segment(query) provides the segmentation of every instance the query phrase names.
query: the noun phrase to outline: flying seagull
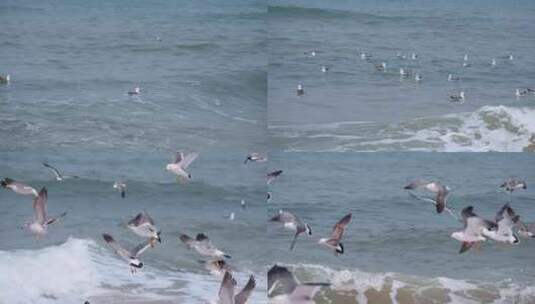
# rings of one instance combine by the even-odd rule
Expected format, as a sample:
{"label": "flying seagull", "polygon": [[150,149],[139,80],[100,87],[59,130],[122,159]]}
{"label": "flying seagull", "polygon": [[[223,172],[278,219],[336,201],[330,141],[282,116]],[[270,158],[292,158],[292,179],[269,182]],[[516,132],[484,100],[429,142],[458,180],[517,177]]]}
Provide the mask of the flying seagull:
{"label": "flying seagull", "polygon": [[47,163],[43,163],[43,165],[51,170],[54,174],[57,181],[62,181],[66,179],[77,179],[80,177],[72,175],[64,175],[59,172],[59,170],[52,166]]}
{"label": "flying seagull", "polygon": [[273,181],[280,176],[283,172],[283,170],[277,170],[272,172],[271,172],[266,175],[267,179],[267,184],[271,184],[272,180]]}
{"label": "flying seagull", "polygon": [[220,289],[218,295],[219,298],[217,304],[245,304],[248,300],[253,291],[256,286],[256,282],[253,275],[250,276],[248,281],[241,291],[235,295],[234,293],[234,289],[237,284],[235,280],[230,273],[227,271],[224,276],[220,286]]}
{"label": "flying seagull", "polygon": [[497,229],[488,231],[484,229],[483,233],[485,236],[499,242],[510,244],[518,244],[519,240],[517,236],[513,233],[513,228],[520,218],[520,216],[515,214],[514,210],[506,203],[499,211],[496,216],[495,221],[497,225]]}
{"label": "flying seagull", "polygon": [[[412,192],[409,192],[409,195],[415,198],[423,201],[428,202],[436,206],[436,201],[433,199],[425,197],[420,196]],[[462,221],[457,214],[453,210],[446,206],[445,208],[444,206],[444,211],[448,212],[454,219],[460,222],[462,222]]]}
{"label": "flying seagull", "polygon": [[106,242],[115,252],[117,254],[129,263],[132,273],[136,273],[136,269],[139,269],[143,267],[143,263],[139,260],[139,256],[146,250],[151,246],[150,241],[141,243],[132,250],[130,251],[126,249],[116,242],[112,236],[108,234],[104,233],[102,236]]}
{"label": "flying seagull", "polygon": [[208,237],[202,233],[198,233],[195,239],[185,234],[180,235],[180,239],[189,249],[194,248],[200,255],[215,258],[229,258],[230,260],[231,256],[220,250],[213,245]]}
{"label": "flying seagull", "polygon": [[284,228],[295,231],[295,234],[290,247],[290,250],[293,250],[298,237],[302,233],[307,233],[308,235],[312,235],[312,231],[310,226],[306,223],[305,223],[299,218],[293,214],[287,211],[279,210],[279,213],[270,219],[271,222],[278,222],[282,224]]}
{"label": "flying seagull", "polygon": [[451,237],[463,243],[459,252],[461,254],[469,250],[474,244],[487,240],[482,233],[487,232],[492,228],[496,228],[497,226],[494,222],[486,220],[482,218],[477,216],[473,211],[474,208],[472,206],[468,206],[462,210],[461,214],[463,219],[464,226],[464,230],[452,233]]}
{"label": "flying seagull", "polygon": [[268,271],[268,297],[277,303],[298,304],[315,304],[314,298],[315,294],[324,286],[330,286],[330,283],[300,283],[290,271],[286,267],[275,265]]}
{"label": "flying seagull", "polygon": [[35,198],[39,195],[37,191],[32,187],[23,183],[14,180],[10,178],[4,178],[0,183],[3,188],[9,189],[15,192],[16,193],[23,195],[33,195]]}
{"label": "flying seagull", "polygon": [[47,232],[47,227],[66,215],[68,213],[64,211],[61,215],[52,218],[48,218],[46,205],[48,196],[47,193],[47,189],[43,187],[40,191],[37,197],[35,197],[33,203],[34,215],[33,222],[25,224],[26,229],[27,228],[39,238]]}
{"label": "flying seagull", "polygon": [[175,160],[173,163],[167,164],[166,169],[167,170],[177,175],[179,180],[191,180],[191,174],[185,171],[192,162],[198,157],[198,153],[193,153],[185,154],[182,152],[177,152]]}
{"label": "flying seagull", "polygon": [[126,187],[127,189],[126,183],[125,183],[121,181],[116,181],[113,186],[113,188],[117,190],[121,193],[121,197],[124,198],[125,198],[126,194]]}
{"label": "flying seagull", "polygon": [[346,225],[350,223],[352,216],[351,212],[336,223],[333,228],[331,234],[329,238],[321,238],[317,243],[327,246],[329,249],[334,250],[335,255],[344,254],[344,247],[340,240],[342,239]]}
{"label": "flying seagull", "polygon": [[267,161],[267,157],[264,155],[260,153],[252,153],[248,155],[244,162],[244,164],[246,164],[250,161],[251,162],[263,162]]}
{"label": "flying seagull", "polygon": [[139,236],[150,239],[150,245],[154,248],[154,241],[162,242],[160,237],[161,231],[157,229],[152,218],[150,216],[146,211],[143,211],[138,214],[132,219],[127,223],[127,227]]}
{"label": "flying seagull", "polygon": [[415,181],[404,187],[404,189],[409,190],[414,190],[419,188],[423,188],[437,195],[434,201],[436,208],[437,213],[442,213],[445,209],[447,197],[449,193],[449,189],[447,186],[443,185],[439,182]]}

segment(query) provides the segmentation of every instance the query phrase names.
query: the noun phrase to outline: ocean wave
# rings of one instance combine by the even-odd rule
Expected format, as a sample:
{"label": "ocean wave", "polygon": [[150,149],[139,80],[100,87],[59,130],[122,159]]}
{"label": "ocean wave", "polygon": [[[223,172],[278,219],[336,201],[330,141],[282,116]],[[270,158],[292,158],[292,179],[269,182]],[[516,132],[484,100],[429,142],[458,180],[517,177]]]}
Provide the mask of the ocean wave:
{"label": "ocean wave", "polygon": [[274,137],[279,137],[288,150],[293,151],[424,151],[453,152],[512,152],[535,151],[535,109],[531,107],[513,107],[501,106],[485,106],[473,112],[451,114],[440,116],[419,118],[394,124],[385,124],[369,122],[355,122],[333,123],[310,126],[278,126],[270,127],[270,131]]}
{"label": "ocean wave", "polygon": [[415,303],[529,303],[535,302],[535,288],[531,286],[520,286],[509,281],[499,282],[479,282],[441,277],[433,278],[427,278],[394,273],[370,273],[361,271],[357,269],[345,269],[337,270],[319,265],[300,264],[290,266],[293,272],[304,281],[330,282],[331,286],[320,291],[315,298],[315,303],[360,303],[390,303],[394,304]]}

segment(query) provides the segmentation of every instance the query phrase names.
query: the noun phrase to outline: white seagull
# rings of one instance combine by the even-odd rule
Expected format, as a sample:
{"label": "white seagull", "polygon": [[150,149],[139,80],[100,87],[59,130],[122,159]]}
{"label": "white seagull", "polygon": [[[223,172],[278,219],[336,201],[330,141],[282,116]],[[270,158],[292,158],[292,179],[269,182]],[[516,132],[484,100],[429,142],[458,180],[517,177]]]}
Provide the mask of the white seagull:
{"label": "white seagull", "polygon": [[43,187],[40,191],[37,197],[35,197],[33,202],[34,216],[33,221],[24,225],[27,228],[39,238],[47,233],[47,227],[66,215],[68,212],[64,212],[60,215],[56,217],[52,218],[47,218],[47,210],[46,205],[48,196],[47,195],[47,189]]}
{"label": "white seagull", "polygon": [[304,89],[302,84],[298,84],[297,87],[297,91],[296,91],[298,96],[300,96],[304,95]]}
{"label": "white seagull", "polygon": [[180,240],[187,245],[188,249],[194,248],[200,255],[215,258],[226,258],[230,259],[232,257],[214,246],[206,235],[202,233],[198,233],[195,239],[185,234],[180,235]]}
{"label": "white seagull", "polygon": [[416,82],[420,82],[424,79],[423,78],[418,72],[415,76],[415,80]]}
{"label": "white seagull", "polygon": [[267,160],[267,156],[263,154],[254,152],[254,153],[249,154],[246,158],[244,162],[244,164],[247,164],[249,162],[266,162]]}
{"label": "white seagull", "polygon": [[177,152],[176,157],[174,163],[167,164],[166,170],[171,172],[175,174],[180,181],[186,181],[191,179],[191,174],[185,171],[192,162],[198,157],[198,153],[191,153],[186,155],[182,152]]}
{"label": "white seagull", "polygon": [[161,230],[158,230],[154,223],[154,221],[146,211],[143,211],[138,214],[132,219],[127,223],[127,227],[132,231],[139,236],[149,239],[152,247],[154,247],[154,241],[156,240],[161,243],[161,237],[160,239]]}
{"label": "white seagull", "polygon": [[104,233],[102,236],[106,242],[114,251],[117,254],[129,263],[132,273],[136,273],[136,269],[139,269],[143,267],[143,263],[139,260],[139,256],[146,250],[151,247],[150,242],[145,242],[140,244],[130,251],[126,249],[116,242],[112,236],[108,234]]}
{"label": "white seagull", "polygon": [[473,206],[468,206],[462,210],[461,214],[463,219],[464,226],[464,230],[452,233],[451,236],[454,239],[462,242],[461,248],[459,252],[461,254],[465,252],[471,248],[474,244],[479,243],[486,240],[483,233],[488,231],[493,228],[496,228],[496,224],[494,222],[486,220],[477,216],[473,211]]}
{"label": "white seagull", "polygon": [[439,182],[415,181],[404,187],[405,190],[414,190],[419,188],[423,188],[437,195],[434,201],[434,205],[435,203],[437,213],[442,213],[446,207],[446,203],[447,197],[449,193],[449,189],[447,186],[443,185]]}
{"label": "white seagull", "polygon": [[248,281],[241,291],[237,294],[234,294],[234,289],[237,283],[228,270],[224,276],[222,281],[220,287],[217,304],[245,304],[248,300],[253,291],[256,286],[256,282],[253,275],[250,276]]}
{"label": "white seagull", "polygon": [[290,250],[293,250],[298,237],[301,233],[305,233],[312,236],[312,231],[310,226],[299,218],[293,214],[287,211],[279,210],[278,214],[270,218],[270,222],[278,222],[282,224],[284,228],[295,231],[295,234],[290,247]]}
{"label": "white seagull", "polygon": [[3,188],[9,189],[13,191],[18,194],[25,195],[32,195],[36,197],[39,195],[37,191],[32,187],[23,183],[14,180],[10,178],[4,178],[0,183]]}
{"label": "white seagull", "polygon": [[401,77],[407,77],[409,76],[409,72],[405,70],[402,68],[400,68],[399,73]]}
{"label": "white seagull", "polygon": [[343,236],[345,230],[345,226],[350,223],[352,216],[351,212],[336,223],[333,228],[331,234],[329,238],[321,238],[317,243],[327,246],[329,249],[334,250],[334,255],[344,254],[344,245],[340,242]]}
{"label": "white seagull", "polygon": [[330,286],[330,283],[300,283],[290,271],[285,267],[274,265],[268,272],[268,289],[267,293],[271,303],[298,304],[315,304],[314,298],[317,292],[323,287]]}
{"label": "white seagull", "polygon": [[496,215],[495,222],[497,225],[497,229],[488,231],[489,230],[484,230],[483,233],[485,236],[499,242],[510,244],[518,244],[519,240],[517,236],[513,233],[513,227],[519,222],[520,216],[515,214],[514,210],[508,205],[510,204],[505,204]]}
{"label": "white seagull", "polygon": [[330,69],[326,66],[324,64],[321,68],[321,70],[323,73],[327,73],[329,70]]}
{"label": "white seagull", "polygon": [[59,170],[52,166],[47,163],[43,163],[43,165],[51,170],[54,174],[57,181],[62,181],[66,179],[77,179],[80,177],[73,175],[64,175],[59,172]]}

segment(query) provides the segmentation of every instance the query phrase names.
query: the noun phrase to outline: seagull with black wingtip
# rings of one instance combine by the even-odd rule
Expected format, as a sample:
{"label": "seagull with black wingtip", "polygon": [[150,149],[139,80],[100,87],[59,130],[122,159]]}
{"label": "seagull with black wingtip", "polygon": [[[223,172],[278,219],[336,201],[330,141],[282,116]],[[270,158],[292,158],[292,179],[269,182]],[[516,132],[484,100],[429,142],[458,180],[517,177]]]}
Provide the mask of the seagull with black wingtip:
{"label": "seagull with black wingtip", "polygon": [[146,250],[151,247],[150,241],[141,243],[132,250],[128,250],[123,247],[115,241],[115,239],[110,235],[105,232],[102,236],[106,242],[115,252],[117,254],[129,263],[132,273],[135,273],[137,269],[142,268],[144,264],[139,260],[139,256]]}
{"label": "seagull with black wingtip", "polygon": [[346,215],[335,224],[332,230],[331,234],[329,238],[321,238],[317,243],[326,246],[330,249],[333,250],[335,255],[345,254],[344,247],[341,242],[346,226],[350,223],[352,216],[351,212]]}
{"label": "seagull with black wingtip", "polygon": [[478,244],[481,242],[486,241],[484,234],[484,232],[491,231],[489,230],[498,227],[494,222],[484,219],[476,215],[473,210],[473,206],[469,206],[464,208],[461,213],[463,221],[464,227],[462,231],[455,232],[451,234],[452,238],[462,242],[462,244],[459,253],[461,254],[467,251],[476,244]]}
{"label": "seagull with black wingtip", "polygon": [[229,258],[230,260],[231,256],[220,250],[215,246],[212,243],[208,237],[203,233],[198,233],[195,239],[194,239],[187,235],[183,233],[180,237],[180,239],[189,249],[194,248],[200,255],[215,258]]}
{"label": "seagull with black wingtip", "polygon": [[269,220],[272,222],[277,222],[282,223],[284,228],[295,231],[295,234],[290,247],[290,250],[293,250],[298,237],[300,234],[305,233],[312,236],[312,231],[310,226],[304,222],[298,217],[290,212],[281,210],[279,210],[278,214],[274,216]]}
{"label": "seagull with black wingtip", "polygon": [[127,227],[136,234],[141,237],[148,238],[152,247],[154,247],[154,243],[156,240],[161,243],[161,239],[160,237],[161,231],[155,226],[154,221],[146,211],[144,211],[139,213],[132,219],[127,223]]}
{"label": "seagull with black wingtip", "polygon": [[10,178],[4,178],[0,183],[2,187],[11,190],[16,193],[18,194],[25,195],[33,195],[35,198],[39,195],[35,188],[21,182],[16,181]]}

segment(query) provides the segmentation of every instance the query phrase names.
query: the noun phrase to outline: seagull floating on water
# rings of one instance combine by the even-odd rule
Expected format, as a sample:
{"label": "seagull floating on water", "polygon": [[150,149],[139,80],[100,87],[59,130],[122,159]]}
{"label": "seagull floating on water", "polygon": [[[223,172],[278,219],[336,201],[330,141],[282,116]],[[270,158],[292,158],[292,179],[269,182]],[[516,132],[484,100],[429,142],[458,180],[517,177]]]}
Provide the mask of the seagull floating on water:
{"label": "seagull floating on water", "polygon": [[135,87],[132,91],[128,91],[127,94],[132,96],[133,95],[139,95],[141,92],[139,87]]}
{"label": "seagull floating on water", "polygon": [[154,247],[154,241],[162,242],[160,237],[161,231],[156,228],[154,221],[146,211],[143,211],[138,214],[132,219],[127,223],[127,227],[132,231],[139,236],[149,239],[151,247]]}
{"label": "seagull floating on water", "polygon": [[218,304],[245,304],[248,300],[253,291],[256,286],[256,282],[253,275],[250,276],[248,281],[241,291],[235,295],[234,293],[234,289],[237,283],[228,270],[224,276],[220,286],[220,289],[218,295]]}
{"label": "seagull floating on water", "polygon": [[462,91],[458,94],[460,95],[451,95],[450,97],[450,101],[453,102],[464,103],[465,99],[465,95],[464,91]]}
{"label": "seagull floating on water", "polygon": [[415,80],[416,82],[420,82],[424,79],[423,78],[418,72],[415,76]]}
{"label": "seagull floating on water", "polygon": [[10,75],[8,74],[4,76],[0,75],[0,84],[9,84],[10,82]]}
{"label": "seagull floating on water", "polygon": [[411,59],[414,60],[416,60],[418,58],[418,54],[416,53],[412,53],[411,55]]}
{"label": "seagull floating on water", "polygon": [[146,242],[140,244],[130,251],[126,249],[116,242],[112,236],[106,233],[102,235],[108,245],[113,249],[115,253],[128,262],[131,268],[131,272],[135,274],[136,270],[142,268],[144,264],[139,260],[139,256],[146,250],[151,247],[150,241]]}
{"label": "seagull floating on water", "polygon": [[215,258],[226,258],[230,259],[232,257],[214,246],[206,235],[202,233],[198,233],[195,239],[185,234],[180,235],[180,240],[187,245],[188,249],[194,248],[200,255]]}
{"label": "seagull floating on water", "polygon": [[352,216],[351,212],[336,223],[332,230],[332,232],[329,238],[321,238],[317,243],[327,246],[329,249],[334,250],[335,255],[344,254],[344,245],[340,242],[345,230],[345,226],[350,223]]}
{"label": "seagull floating on water", "polygon": [[496,66],[497,65],[496,60],[495,58],[492,58],[491,62],[491,66]]}
{"label": "seagull floating on water", "polygon": [[400,68],[399,73],[401,77],[407,77],[409,76],[409,72],[405,70],[402,68]]}
{"label": "seagull floating on water", "polygon": [[380,71],[385,71],[387,66],[386,62],[381,62],[383,63],[377,64],[376,63],[375,68]]}
{"label": "seagull floating on water", "polygon": [[477,216],[473,211],[474,207],[470,206],[464,208],[461,213],[464,225],[464,230],[452,233],[451,237],[463,243],[459,252],[461,254],[467,251],[474,245],[486,240],[486,239],[482,233],[490,231],[490,229],[496,228],[497,226],[494,222],[486,220]]}
{"label": "seagull floating on water", "polygon": [[508,60],[513,61],[514,59],[514,57],[512,53],[510,55],[509,53]]}
{"label": "seagull floating on water", "polygon": [[297,87],[297,95],[300,96],[304,95],[304,89],[302,84],[298,84]]}
{"label": "seagull floating on water", "polygon": [[244,162],[244,164],[246,164],[250,161],[251,162],[265,162],[267,161],[267,157],[264,154],[258,153],[255,152],[248,155]]}
{"label": "seagull floating on water", "polygon": [[506,191],[511,193],[517,189],[527,189],[527,183],[524,181],[512,178],[508,178],[504,183],[500,185],[500,188],[504,188],[505,190]]}
{"label": "seagull floating on water", "polygon": [[33,195],[35,198],[39,195],[35,188],[32,187],[23,183],[16,181],[10,178],[4,178],[0,183],[3,188],[9,189],[18,194],[25,195]]}
{"label": "seagull floating on water", "polygon": [[116,181],[113,186],[113,188],[117,190],[121,193],[121,197],[124,198],[125,198],[126,194],[126,183],[125,183],[121,181]]}
{"label": "seagull floating on water", "polygon": [[52,166],[47,163],[43,163],[43,165],[51,170],[54,174],[57,181],[62,181],[66,179],[79,179],[79,177],[74,175],[64,175],[59,172],[59,170]]}
{"label": "seagull floating on water", "polygon": [[278,222],[282,224],[284,228],[295,231],[295,234],[290,247],[290,250],[293,250],[298,237],[301,233],[305,233],[312,236],[312,231],[310,226],[299,218],[293,214],[287,211],[279,210],[279,213],[270,219],[271,222]]}
{"label": "seagull floating on water", "polygon": [[184,152],[176,152],[175,162],[166,165],[166,170],[171,172],[175,174],[180,181],[187,181],[192,178],[191,174],[185,171],[198,156],[200,154],[193,152],[195,153],[184,154]]}
{"label": "seagull floating on water", "polygon": [[406,56],[404,55],[402,55],[402,53],[398,51],[396,54],[396,57],[400,59],[406,59]]}
{"label": "seagull floating on water", "polygon": [[448,81],[458,81],[461,79],[457,76],[452,74],[448,74]]}
{"label": "seagull floating on water", "polygon": [[515,92],[515,96],[518,97],[522,97],[528,95],[528,91],[527,90],[521,91],[520,89],[516,89]]}
{"label": "seagull floating on water", "polygon": [[361,52],[360,55],[361,60],[367,60],[372,57],[371,55],[365,52]]}
{"label": "seagull floating on water", "polygon": [[468,62],[468,54],[464,54],[463,60],[466,62],[467,60]]}
{"label": "seagull floating on water", "polygon": [[62,214],[56,217],[52,218],[48,218],[46,205],[48,196],[47,189],[43,187],[40,191],[37,197],[35,197],[33,202],[34,216],[33,221],[24,225],[27,228],[39,238],[47,233],[48,226],[56,222],[67,214],[67,212],[63,212]]}
{"label": "seagull floating on water", "polygon": [[323,287],[330,286],[330,283],[300,283],[290,271],[285,267],[274,265],[268,272],[268,289],[267,294],[273,303],[298,304],[315,304],[314,298],[317,292]]}

